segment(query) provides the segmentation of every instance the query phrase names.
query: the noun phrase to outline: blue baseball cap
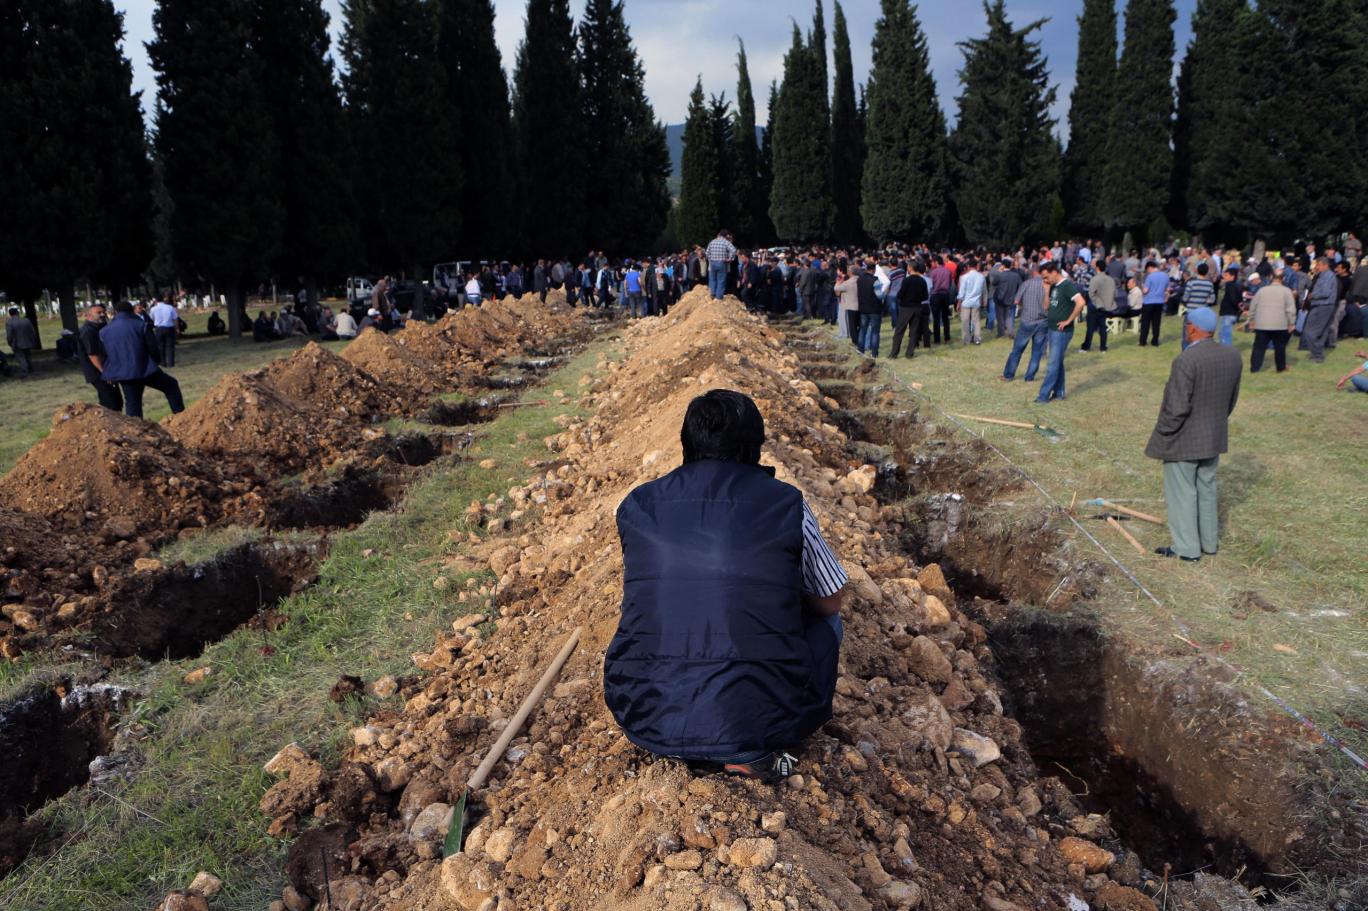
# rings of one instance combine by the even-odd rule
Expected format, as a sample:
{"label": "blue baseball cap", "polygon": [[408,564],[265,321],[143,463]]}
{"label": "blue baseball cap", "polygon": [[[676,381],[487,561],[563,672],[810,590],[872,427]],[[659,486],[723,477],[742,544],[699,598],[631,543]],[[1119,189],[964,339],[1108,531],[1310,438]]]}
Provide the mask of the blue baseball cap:
{"label": "blue baseball cap", "polygon": [[1186,316],[1188,322],[1205,332],[1214,333],[1217,327],[1217,317],[1214,311],[1209,307],[1196,307],[1187,311]]}

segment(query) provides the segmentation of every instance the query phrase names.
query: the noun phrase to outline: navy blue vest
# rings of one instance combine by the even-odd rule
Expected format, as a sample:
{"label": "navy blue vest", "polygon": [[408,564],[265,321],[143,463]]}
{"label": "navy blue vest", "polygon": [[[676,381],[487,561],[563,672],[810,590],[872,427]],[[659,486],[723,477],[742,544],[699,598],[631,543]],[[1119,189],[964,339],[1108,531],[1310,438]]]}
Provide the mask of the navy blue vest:
{"label": "navy blue vest", "polygon": [[813,688],[813,655],[804,637],[801,564],[803,546],[801,493],[759,467],[724,461],[702,461],[684,465],[664,477],[636,488],[619,506],[617,520],[624,558],[624,594],[619,627],[605,657],[605,701],[630,740],[650,752],[687,759],[718,759],[743,753],[793,747],[831,716],[829,698]]}

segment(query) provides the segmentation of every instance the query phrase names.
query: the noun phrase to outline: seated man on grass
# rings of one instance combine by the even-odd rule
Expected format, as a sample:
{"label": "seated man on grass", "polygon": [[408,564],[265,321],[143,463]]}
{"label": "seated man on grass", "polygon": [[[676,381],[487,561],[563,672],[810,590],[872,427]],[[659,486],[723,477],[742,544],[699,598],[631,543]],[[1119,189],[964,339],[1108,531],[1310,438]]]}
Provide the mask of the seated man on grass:
{"label": "seated man on grass", "polygon": [[796,760],[788,753],[831,718],[842,628],[839,611],[846,574],[822,538],[817,522],[797,489],[774,478],[774,469],[760,466],[764,421],[751,398],[729,390],[714,390],[690,402],[681,434],[684,464],[666,476],[635,488],[618,508],[617,519],[624,559],[624,593],[619,627],[605,658],[605,700],[630,741],[653,754],[681,759],[700,769],[718,770],[771,782],[791,774]]}

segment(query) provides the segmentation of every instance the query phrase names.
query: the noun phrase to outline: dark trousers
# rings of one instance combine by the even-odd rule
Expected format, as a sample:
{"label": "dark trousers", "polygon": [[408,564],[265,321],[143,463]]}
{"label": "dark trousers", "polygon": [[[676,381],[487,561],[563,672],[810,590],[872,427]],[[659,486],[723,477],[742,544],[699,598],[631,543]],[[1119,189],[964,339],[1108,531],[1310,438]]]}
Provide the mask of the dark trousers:
{"label": "dark trousers", "polygon": [[1286,330],[1256,330],[1254,344],[1251,354],[1251,363],[1250,368],[1252,373],[1260,371],[1263,365],[1268,344],[1272,343],[1274,347],[1275,364],[1277,371],[1281,372],[1286,369],[1286,349],[1291,334]]}
{"label": "dark trousers", "polygon": [[184,402],[178,382],[173,377],[159,369],[151,375],[140,381],[119,381],[124,399],[124,413],[129,417],[143,418],[143,395],[145,388],[151,388],[162,392],[166,397],[172,413],[179,413],[185,410]]}
{"label": "dark trousers", "polygon": [[1148,304],[1141,307],[1140,322],[1140,346],[1147,345],[1147,340],[1152,332],[1153,345],[1158,346],[1160,339],[1160,330],[1164,308],[1164,304]]}
{"label": "dark trousers", "polygon": [[175,367],[176,332],[174,328],[159,328],[154,329],[160,364],[164,367]]}
{"label": "dark trousers", "polygon": [[951,341],[950,325],[951,307],[951,296],[943,291],[930,295],[932,331],[934,342],[938,344],[942,342],[942,331],[946,344]]}
{"label": "dark trousers", "polygon": [[19,366],[21,376],[27,376],[31,373],[32,369],[30,354],[28,349],[18,349],[13,352],[16,360]]}
{"label": "dark trousers", "polygon": [[106,382],[100,379],[88,379],[87,381],[96,391],[99,405],[113,411],[121,411],[124,405],[123,398],[118,385]]}
{"label": "dark trousers", "polygon": [[850,339],[855,346],[859,349],[860,341],[859,327],[860,325],[860,313],[856,310],[850,310],[845,312],[847,331]]}
{"label": "dark trousers", "polygon": [[895,358],[899,356],[905,331],[908,335],[907,357],[912,358],[923,333],[930,331],[926,324],[925,309],[922,305],[911,306],[899,308],[898,315],[892,339],[891,357]]}
{"label": "dark trousers", "polygon": [[1108,312],[1100,310],[1089,301],[1087,305],[1086,330],[1085,340],[1080,350],[1090,350],[1095,332],[1100,335],[1100,350],[1107,351],[1108,332],[1107,319],[1112,315]]}

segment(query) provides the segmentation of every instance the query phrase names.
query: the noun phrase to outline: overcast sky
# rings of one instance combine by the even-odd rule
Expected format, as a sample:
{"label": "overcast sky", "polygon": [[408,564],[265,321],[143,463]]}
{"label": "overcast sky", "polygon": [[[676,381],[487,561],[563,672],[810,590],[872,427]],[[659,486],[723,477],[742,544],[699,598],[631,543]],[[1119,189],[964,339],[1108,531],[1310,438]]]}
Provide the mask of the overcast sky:
{"label": "overcast sky", "polygon": [[[764,122],[768,83],[782,74],[782,57],[791,40],[791,17],[796,18],[806,34],[812,18],[813,0],[769,0],[742,4],[729,0],[626,0],[626,15],[645,68],[647,92],[659,118],[668,123],[682,122],[695,79],[702,74],[706,92],[735,96],[735,35],[745,39],[760,121]],[[957,74],[962,58],[957,42],[983,33],[985,22],[981,4],[960,1],[953,3],[922,2],[919,9],[943,106],[953,122],[959,88]],[[1076,22],[1083,0],[1007,0],[1009,15],[1019,25],[1040,18],[1049,18],[1040,33],[1058,91],[1056,114],[1062,123],[1066,118],[1077,52]],[[151,18],[155,0],[114,0],[126,15],[127,53],[134,62],[136,87],[142,89],[144,108],[150,111],[156,87],[143,44],[152,38]],[[856,81],[864,82],[871,64],[870,44],[879,8],[879,0],[848,0],[843,4],[850,26]],[[497,40],[508,70],[524,30],[525,0],[495,0]],[[1190,37],[1189,22],[1196,0],[1178,0],[1177,48],[1181,57]],[[336,42],[341,30],[340,0],[324,0]],[[570,0],[573,13],[580,15],[585,0]],[[828,3],[826,18],[829,32],[833,15]]]}

